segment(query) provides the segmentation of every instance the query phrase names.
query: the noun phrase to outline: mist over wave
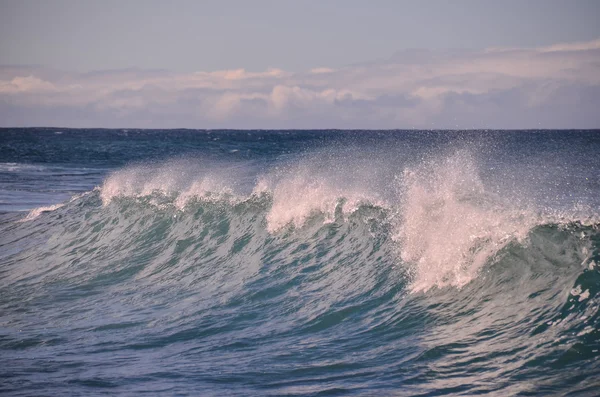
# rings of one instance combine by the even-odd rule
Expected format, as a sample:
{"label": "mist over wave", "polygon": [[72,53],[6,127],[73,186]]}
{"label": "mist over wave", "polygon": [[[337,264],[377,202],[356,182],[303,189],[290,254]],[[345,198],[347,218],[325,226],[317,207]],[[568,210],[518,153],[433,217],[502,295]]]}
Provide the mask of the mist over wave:
{"label": "mist over wave", "polygon": [[266,214],[263,221],[268,232],[274,234],[287,227],[301,228],[309,219],[318,218],[325,224],[341,222],[362,207],[373,207],[385,214],[386,222],[391,225],[401,261],[413,267],[413,290],[426,290],[434,286],[442,287],[448,285],[460,287],[472,280],[481,268],[502,248],[513,241],[523,243],[532,227],[545,224],[598,223],[598,214],[591,208],[583,208],[579,205],[561,209],[538,207],[533,192],[522,198],[514,194],[524,195],[523,187],[517,191],[491,191],[483,183],[474,154],[466,149],[458,149],[402,169],[378,169],[372,162],[359,159],[350,151],[339,157],[326,153],[305,157],[264,174],[252,175],[246,169],[224,164],[206,170],[195,160],[180,160],[159,164],[134,166],[112,173],[100,187],[100,196],[105,207],[115,199],[138,199],[162,209],[171,206],[181,211],[193,204],[209,202],[234,205],[252,201],[263,203]]}
{"label": "mist over wave", "polygon": [[135,162],[113,168],[93,189],[73,195],[72,199],[20,213],[4,213],[0,225],[0,307],[5,314],[0,331],[0,346],[5,364],[0,390],[18,395],[22,382],[28,382],[24,394],[78,392],[92,394],[150,391],[160,394],[254,395],[381,394],[419,395],[448,394],[544,395],[561,394],[593,395],[598,386],[600,347],[600,225],[597,196],[598,163],[586,151],[598,144],[587,135],[568,149],[558,140],[554,158],[544,152],[548,137],[515,137],[519,145],[530,144],[524,155],[499,139],[439,136],[436,145],[385,136],[365,142],[343,136],[329,144],[293,152],[286,147],[276,156],[251,154],[263,144],[222,135],[223,154],[188,154]]}

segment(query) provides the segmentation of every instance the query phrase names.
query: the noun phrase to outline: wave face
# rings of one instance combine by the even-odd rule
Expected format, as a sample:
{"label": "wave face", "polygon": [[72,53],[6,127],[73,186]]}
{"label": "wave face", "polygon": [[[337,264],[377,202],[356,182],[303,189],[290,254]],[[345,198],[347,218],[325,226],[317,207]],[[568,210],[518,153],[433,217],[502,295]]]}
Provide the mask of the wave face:
{"label": "wave face", "polygon": [[[191,395],[596,395],[600,382],[600,184],[599,135],[593,131],[521,132],[167,131],[76,131],[0,131],[11,144],[12,152],[0,152],[0,178],[5,209],[0,218],[0,392],[15,395],[128,394]],[[9,200],[12,196],[32,197],[21,181],[35,187],[36,171],[42,187],[55,182],[58,195],[27,212],[17,212],[27,200]]]}

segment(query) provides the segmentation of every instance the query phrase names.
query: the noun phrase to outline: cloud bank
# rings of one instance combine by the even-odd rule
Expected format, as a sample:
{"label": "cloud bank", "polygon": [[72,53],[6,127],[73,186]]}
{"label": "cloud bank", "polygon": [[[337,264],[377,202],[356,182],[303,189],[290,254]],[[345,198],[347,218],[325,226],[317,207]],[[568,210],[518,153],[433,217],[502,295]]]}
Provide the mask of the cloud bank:
{"label": "cloud bank", "polygon": [[32,66],[0,66],[0,126],[122,127],[127,128],[394,128],[600,128],[600,39],[591,42],[558,44],[541,48],[492,48],[479,51],[453,50],[407,50],[398,52],[388,59],[333,69],[320,66],[303,73],[290,73],[276,68],[261,72],[250,72],[243,69],[181,74],[158,70],[116,70],[76,73]]}

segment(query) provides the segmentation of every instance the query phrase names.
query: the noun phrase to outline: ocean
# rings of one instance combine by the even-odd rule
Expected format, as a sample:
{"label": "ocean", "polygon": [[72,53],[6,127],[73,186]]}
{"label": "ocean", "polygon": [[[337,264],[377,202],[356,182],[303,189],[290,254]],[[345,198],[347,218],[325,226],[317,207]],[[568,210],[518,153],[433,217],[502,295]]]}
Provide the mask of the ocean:
{"label": "ocean", "polygon": [[600,396],[600,130],[489,131],[127,130],[32,128],[0,130],[0,394],[15,396],[173,395],[225,396],[424,396],[467,395],[518,396]]}

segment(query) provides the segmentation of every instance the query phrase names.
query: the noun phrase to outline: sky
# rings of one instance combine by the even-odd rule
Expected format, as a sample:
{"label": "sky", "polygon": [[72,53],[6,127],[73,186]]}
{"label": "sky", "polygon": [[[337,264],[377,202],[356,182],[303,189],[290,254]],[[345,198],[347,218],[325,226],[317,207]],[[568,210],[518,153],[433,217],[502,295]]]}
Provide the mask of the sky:
{"label": "sky", "polygon": [[573,128],[600,128],[600,2],[587,0],[471,1],[354,1],[261,1],[180,1],[0,0],[0,126],[40,126],[142,128]]}

